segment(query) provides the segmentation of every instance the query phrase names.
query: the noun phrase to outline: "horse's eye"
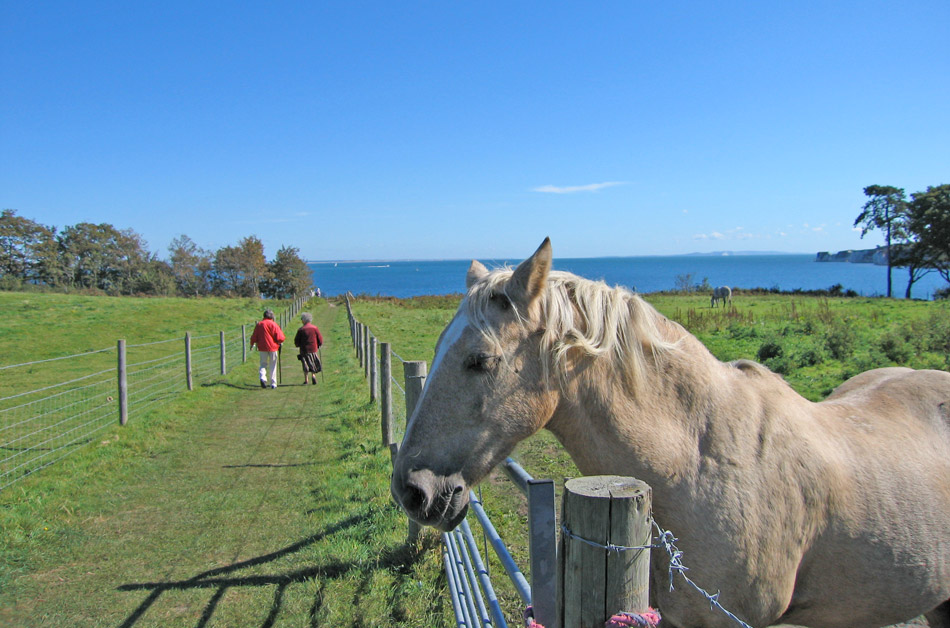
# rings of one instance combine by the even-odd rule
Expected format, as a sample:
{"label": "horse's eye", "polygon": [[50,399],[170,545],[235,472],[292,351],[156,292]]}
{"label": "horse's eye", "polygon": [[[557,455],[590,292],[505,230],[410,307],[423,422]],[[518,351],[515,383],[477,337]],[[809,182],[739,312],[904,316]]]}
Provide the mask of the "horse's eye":
{"label": "horse's eye", "polygon": [[504,293],[493,292],[490,296],[491,302],[499,306],[502,310],[506,310],[510,309],[511,305],[509,298]]}
{"label": "horse's eye", "polygon": [[499,357],[483,353],[470,355],[466,360],[465,365],[466,369],[477,372],[486,372],[492,370],[497,363]]}

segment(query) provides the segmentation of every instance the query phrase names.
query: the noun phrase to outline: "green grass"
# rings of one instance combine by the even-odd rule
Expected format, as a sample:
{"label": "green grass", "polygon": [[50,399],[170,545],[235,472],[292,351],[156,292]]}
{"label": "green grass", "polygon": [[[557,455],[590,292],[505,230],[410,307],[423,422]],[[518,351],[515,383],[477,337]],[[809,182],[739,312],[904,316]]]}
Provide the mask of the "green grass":
{"label": "green grass", "polygon": [[[230,361],[233,371],[142,415],[123,428],[112,427],[84,449],[0,492],[0,626],[453,626],[436,534],[428,530],[417,547],[405,546],[406,521],[389,497],[390,455],[379,445],[379,409],[369,401],[366,383],[349,341],[345,310],[322,302],[312,310],[327,339],[325,381],[316,386],[298,385],[297,361],[284,355],[283,386],[274,392],[257,387],[255,355],[246,364]],[[853,372],[886,364],[943,365],[947,352],[935,352],[950,318],[946,303],[774,296],[736,297],[735,308],[711,310],[703,297],[648,296],[661,311],[688,326],[720,359],[755,358],[767,343],[777,344],[788,361],[787,379],[806,396],[817,399]],[[20,359],[83,350],[82,342],[49,348],[48,324],[65,319],[64,308],[78,310],[73,320],[115,338],[115,330],[155,341],[192,321],[196,333],[216,333],[216,326],[258,316],[261,303],[222,300],[128,299],[0,294],[0,303],[33,303],[17,311]],[[459,297],[429,297],[409,300],[361,299],[354,303],[354,314],[403,359],[431,361],[437,336],[455,313]],[[522,497],[497,471],[480,486],[487,511],[523,569],[527,570],[526,509]],[[578,472],[552,436],[543,433],[520,444],[514,455],[534,477],[562,480]],[[516,624],[522,606],[496,559],[489,558],[494,582],[509,620]],[[827,345],[845,327],[853,333],[849,351],[836,358]],[[824,352],[820,361],[799,365],[807,349]]]}
{"label": "green grass", "polygon": [[[0,309],[6,313],[0,322],[0,336],[5,340],[1,366],[27,363],[104,350],[108,351],[45,363],[3,370],[0,380],[0,397],[116,367],[116,342],[122,338],[130,345],[127,351],[129,364],[149,360],[183,349],[184,334],[189,331],[196,339],[192,349],[218,344],[218,331],[225,331],[226,343],[240,338],[242,324],[248,325],[248,337],[263,311],[261,300],[214,298],[191,299],[179,298],[131,298],[33,293],[0,292]],[[277,301],[267,303],[276,312],[285,308],[289,302]],[[180,340],[167,343],[138,347],[133,346],[171,339]]]}
{"label": "green grass", "polygon": [[284,355],[283,386],[272,392],[257,386],[256,358],[124,428],[113,427],[98,443],[0,492],[0,626],[179,626],[212,625],[441,626],[451,616],[441,574],[441,559],[430,537],[418,548],[404,546],[406,523],[388,496],[389,453],[379,445],[379,410],[368,401],[365,384],[350,350],[343,308],[317,307],[315,318],[327,336],[325,383],[304,387],[296,360]]}

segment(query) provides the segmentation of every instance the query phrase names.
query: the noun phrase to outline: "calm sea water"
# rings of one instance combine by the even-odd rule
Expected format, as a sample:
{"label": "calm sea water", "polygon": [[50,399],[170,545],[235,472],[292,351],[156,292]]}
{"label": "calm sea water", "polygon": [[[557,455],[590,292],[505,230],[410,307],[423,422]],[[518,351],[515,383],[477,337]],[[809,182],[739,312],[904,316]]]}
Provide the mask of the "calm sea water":
{"label": "calm sea water", "polygon": [[[814,255],[733,255],[729,256],[691,256],[554,259],[554,269],[568,271],[590,279],[603,280],[611,285],[622,285],[644,293],[676,289],[685,275],[692,275],[692,283],[700,283],[706,278],[712,286],[726,285],[736,288],[766,288],[816,290],[839,284],[864,296],[878,296],[886,293],[886,267],[868,264],[816,262]],[[310,262],[315,284],[327,297],[346,293],[403,297],[460,293],[465,291],[465,275],[471,260],[427,261]],[[913,285],[913,298],[928,299],[946,283],[937,275],[932,273]],[[893,269],[893,296],[903,297],[906,286],[906,269]],[[521,260],[481,260],[489,269],[507,264],[515,265]]]}

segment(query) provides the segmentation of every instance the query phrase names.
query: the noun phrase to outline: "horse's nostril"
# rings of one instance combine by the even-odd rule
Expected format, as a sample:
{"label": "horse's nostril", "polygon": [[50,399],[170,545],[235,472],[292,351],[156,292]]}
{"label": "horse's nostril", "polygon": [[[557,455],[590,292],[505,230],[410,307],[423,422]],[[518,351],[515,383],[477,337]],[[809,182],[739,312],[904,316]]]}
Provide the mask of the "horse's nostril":
{"label": "horse's nostril", "polygon": [[427,502],[427,498],[426,494],[422,488],[414,484],[407,484],[403,497],[403,504],[405,508],[414,511],[422,509]]}

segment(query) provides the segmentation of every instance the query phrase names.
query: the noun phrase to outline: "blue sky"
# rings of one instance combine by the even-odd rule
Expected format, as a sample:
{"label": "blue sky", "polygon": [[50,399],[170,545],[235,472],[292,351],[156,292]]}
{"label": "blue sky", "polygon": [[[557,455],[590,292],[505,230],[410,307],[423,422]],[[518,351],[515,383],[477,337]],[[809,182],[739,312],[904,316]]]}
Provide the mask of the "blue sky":
{"label": "blue sky", "polygon": [[270,258],[281,245],[296,246],[307,259],[522,258],[550,235],[556,257],[671,254],[725,250],[813,251],[871,247],[883,241],[876,233],[861,240],[852,227],[868,184],[897,185],[911,192],[950,182],[950,36],[950,4],[945,0],[802,2],[344,2],[0,2],[0,207],[57,228],[86,221],[135,229],[162,258],[172,238],[184,233],[210,251],[256,234]]}

